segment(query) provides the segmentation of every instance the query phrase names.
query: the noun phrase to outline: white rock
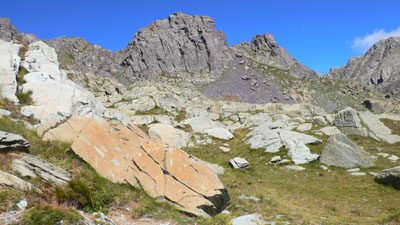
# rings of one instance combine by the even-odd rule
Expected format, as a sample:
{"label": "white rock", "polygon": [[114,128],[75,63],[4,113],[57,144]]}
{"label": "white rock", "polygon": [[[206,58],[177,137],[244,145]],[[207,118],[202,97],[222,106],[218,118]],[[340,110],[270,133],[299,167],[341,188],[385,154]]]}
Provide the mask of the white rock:
{"label": "white rock", "polygon": [[183,124],[188,125],[190,125],[192,129],[194,132],[203,133],[208,129],[220,127],[221,128],[226,128],[224,127],[226,126],[221,123],[214,121],[207,117],[194,117],[183,121]]}
{"label": "white rock", "polygon": [[399,157],[395,155],[390,155],[392,156],[388,157],[389,160],[393,162],[397,162],[395,161],[399,160]]}
{"label": "white rock", "polygon": [[243,158],[239,157],[235,157],[234,159],[229,160],[229,162],[233,169],[245,169],[250,167],[250,165],[247,160],[246,160]]}
{"label": "white rock", "polygon": [[10,116],[11,114],[11,112],[7,110],[1,109],[0,110],[0,117],[5,116]]}
{"label": "white rock", "polygon": [[231,224],[234,225],[260,225],[265,224],[265,222],[262,218],[260,214],[248,214],[250,215],[246,215],[235,218],[230,221]]}
{"label": "white rock", "polygon": [[369,172],[369,174],[375,177],[379,174],[375,172]]}
{"label": "white rock", "polygon": [[350,175],[357,176],[364,176],[367,174],[364,172],[353,172],[349,174],[352,174]]}
{"label": "white rock", "polygon": [[21,60],[18,53],[22,45],[18,44],[15,44],[11,42],[6,42],[0,39],[0,84],[1,90],[0,97],[6,98],[15,103],[19,102],[18,98],[16,97],[17,85],[16,75],[20,67],[20,62]]}
{"label": "white rock", "polygon": [[318,154],[313,154],[311,153],[309,148],[302,142],[297,140],[291,139],[286,138],[284,141],[285,148],[288,149],[288,155],[292,160],[295,164],[304,164],[317,160],[319,156]]}
{"label": "white rock", "polygon": [[21,200],[21,201],[17,203],[17,207],[21,210],[24,211],[28,205],[27,201],[25,200]]}
{"label": "white rock", "polygon": [[306,131],[311,130],[312,126],[312,124],[310,123],[304,123],[300,125],[295,129],[298,131],[302,132]]}
{"label": "white rock", "polygon": [[292,170],[301,171],[307,170],[305,168],[300,166],[294,165],[285,165],[287,166],[283,166],[283,168]]}
{"label": "white rock", "polygon": [[208,129],[204,131],[207,134],[214,137],[225,140],[229,140],[234,138],[233,134],[228,130],[224,128],[220,127],[213,127],[215,128]]}
{"label": "white rock", "polygon": [[23,93],[32,92],[33,105],[23,107],[20,112],[26,116],[33,116],[41,121],[42,125],[44,121],[55,120],[62,121],[66,118],[72,115],[94,115],[102,116],[104,112],[104,108],[100,103],[96,101],[93,95],[68,79],[65,72],[59,69],[56,51],[41,41],[30,44],[23,63],[24,67],[27,68],[30,73],[24,76],[26,82],[22,87]]}
{"label": "white rock", "polygon": [[327,167],[323,165],[321,165],[320,168],[326,171],[327,169],[328,171],[328,167]]}
{"label": "white rock", "polygon": [[385,153],[381,153],[383,152],[379,153],[376,155],[384,157],[385,158],[389,156],[389,154]]}
{"label": "white rock", "polygon": [[276,163],[280,161],[281,161],[281,157],[279,156],[275,156],[271,158],[270,162],[272,163]]}
{"label": "white rock", "polygon": [[337,134],[341,133],[339,129],[337,127],[333,126],[328,126],[330,127],[326,127],[322,128],[319,130],[318,131],[325,135],[329,136],[333,136]]}
{"label": "white rock", "polygon": [[355,168],[351,169],[345,170],[350,173],[355,172],[359,172],[360,170],[360,168]]}
{"label": "white rock", "polygon": [[229,148],[225,147],[221,147],[223,146],[219,147],[219,149],[220,149],[224,152],[228,152],[231,150]]}

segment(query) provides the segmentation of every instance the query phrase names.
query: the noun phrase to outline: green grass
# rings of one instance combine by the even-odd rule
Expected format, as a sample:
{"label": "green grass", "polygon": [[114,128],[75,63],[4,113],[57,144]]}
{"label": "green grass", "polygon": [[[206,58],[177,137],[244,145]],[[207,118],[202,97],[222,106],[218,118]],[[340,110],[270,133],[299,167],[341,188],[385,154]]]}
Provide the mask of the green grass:
{"label": "green grass", "polygon": [[[295,224],[353,224],[379,224],[385,219],[394,215],[400,211],[400,196],[398,191],[391,187],[384,186],[375,182],[372,176],[355,177],[348,174],[345,169],[341,168],[330,167],[330,172],[322,170],[319,162],[313,162],[304,166],[307,171],[293,171],[280,168],[281,166],[268,164],[269,160],[276,155],[285,156],[287,152],[283,149],[277,154],[264,153],[262,149],[252,151],[242,140],[249,131],[245,129],[238,129],[235,133],[235,139],[228,141],[214,140],[215,144],[194,148],[188,148],[186,151],[206,161],[225,167],[225,174],[219,177],[228,189],[233,202],[228,209],[232,213],[232,217],[240,216],[249,213],[260,213],[266,218],[276,215],[284,215],[281,221],[289,221]],[[384,152],[392,153],[399,152],[398,146],[375,142],[368,138],[350,136],[352,140],[366,149],[370,146],[377,146],[382,148]],[[243,157],[251,163],[250,169],[244,170],[232,170],[227,162],[237,156]],[[372,171],[378,172],[382,169],[393,167],[395,164],[386,159],[380,157],[376,163],[376,167],[369,169],[360,169],[365,172]],[[240,194],[259,197],[263,200],[258,202],[239,199]],[[309,145],[312,152],[321,154],[323,145]],[[217,148],[226,142],[232,150],[226,154]],[[325,143],[328,137],[323,137]]]}
{"label": "green grass", "polygon": [[23,220],[18,224],[25,225],[52,225],[57,224],[63,221],[63,224],[81,224],[82,216],[78,214],[75,210],[70,209],[56,208],[48,206],[37,206],[32,208],[24,215]]}

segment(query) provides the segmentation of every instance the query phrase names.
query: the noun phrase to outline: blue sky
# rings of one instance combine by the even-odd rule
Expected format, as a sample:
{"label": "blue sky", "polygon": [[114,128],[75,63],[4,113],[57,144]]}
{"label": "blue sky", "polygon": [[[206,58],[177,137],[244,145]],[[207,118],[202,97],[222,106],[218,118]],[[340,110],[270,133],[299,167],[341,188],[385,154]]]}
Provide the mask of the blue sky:
{"label": "blue sky", "polygon": [[61,36],[81,36],[90,42],[115,51],[124,48],[133,37],[134,33],[142,27],[147,26],[155,20],[167,17],[178,10],[188,14],[207,15],[215,19],[217,29],[225,31],[229,46],[250,39],[257,34],[269,33],[273,34],[277,42],[302,63],[320,73],[328,72],[331,67],[339,67],[344,65],[349,57],[360,55],[375,41],[390,36],[400,36],[400,1],[390,0],[325,0],[310,0],[306,1],[294,0],[269,1],[241,0],[204,0],[200,1],[180,0],[150,0],[130,1],[114,0],[110,1],[100,0],[17,0],[0,0],[0,17],[9,17],[16,28],[25,33],[34,33],[41,39],[49,39]]}

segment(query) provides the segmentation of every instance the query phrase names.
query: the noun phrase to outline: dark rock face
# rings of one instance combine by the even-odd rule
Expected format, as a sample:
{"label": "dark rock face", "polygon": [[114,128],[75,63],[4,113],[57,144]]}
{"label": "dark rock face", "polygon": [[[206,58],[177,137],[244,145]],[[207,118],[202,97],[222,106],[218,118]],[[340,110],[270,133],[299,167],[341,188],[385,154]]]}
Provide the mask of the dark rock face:
{"label": "dark rock face", "polygon": [[332,68],[325,76],[330,79],[354,80],[363,85],[377,88],[377,90],[390,95],[396,95],[400,94],[400,37],[392,37],[381,41],[380,41],[373,45],[364,55],[356,57],[350,58],[345,66],[341,68]]}
{"label": "dark rock face", "polygon": [[227,45],[224,32],[215,30],[214,20],[207,16],[191,16],[178,12],[168,17],[168,19],[157,20],[148,27],[144,27],[137,32],[127,48],[120,52],[127,54],[121,65],[126,71],[127,75],[131,74],[135,77],[152,76],[168,73],[185,72],[195,74],[200,74],[204,73],[211,74],[219,74],[223,69],[223,51],[227,49]]}
{"label": "dark rock face", "polygon": [[31,34],[27,34],[19,32],[12,24],[11,26],[10,20],[7,18],[0,18],[0,39],[7,41],[16,40],[20,41],[24,44],[28,44],[33,42],[39,40],[35,35]]}
{"label": "dark rock face", "polygon": [[60,37],[46,41],[47,44],[55,49],[57,53],[59,62],[62,68],[78,73],[92,73],[92,74],[105,77],[115,75],[119,72],[118,63],[111,50],[104,49],[99,46],[88,43],[85,39],[77,37]]}

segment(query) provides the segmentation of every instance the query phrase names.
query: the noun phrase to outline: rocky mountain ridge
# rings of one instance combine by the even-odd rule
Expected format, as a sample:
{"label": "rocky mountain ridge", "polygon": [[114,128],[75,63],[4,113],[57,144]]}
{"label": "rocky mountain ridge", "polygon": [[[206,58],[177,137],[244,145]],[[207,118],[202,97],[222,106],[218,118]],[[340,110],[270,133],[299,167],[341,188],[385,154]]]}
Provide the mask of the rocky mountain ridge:
{"label": "rocky mountain ridge", "polygon": [[333,68],[327,73],[325,75],[328,79],[335,80],[352,80],[364,86],[372,87],[387,95],[387,99],[391,96],[399,98],[400,90],[400,37],[390,37],[390,38],[378,41],[362,56],[354,57],[349,59],[346,65],[341,68]]}

